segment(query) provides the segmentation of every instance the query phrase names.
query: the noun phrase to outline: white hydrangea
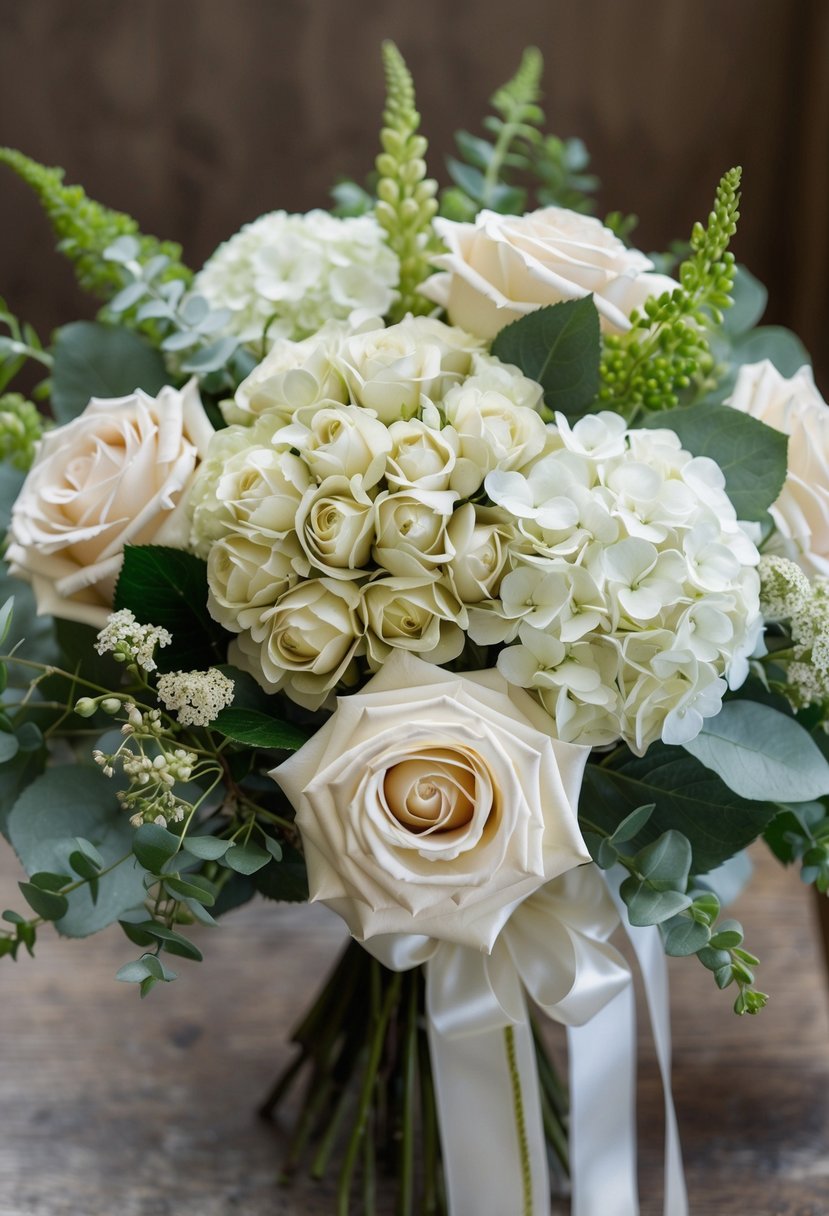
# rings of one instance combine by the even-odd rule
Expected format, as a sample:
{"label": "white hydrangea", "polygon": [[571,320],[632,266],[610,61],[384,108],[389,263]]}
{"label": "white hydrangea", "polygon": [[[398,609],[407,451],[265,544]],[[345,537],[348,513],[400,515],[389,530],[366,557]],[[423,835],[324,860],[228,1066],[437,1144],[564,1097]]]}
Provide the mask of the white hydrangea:
{"label": "white hydrangea", "polygon": [[234,696],[234,681],[215,668],[206,670],[180,671],[165,674],[159,677],[157,687],[158,696],[168,710],[175,713],[180,725],[207,726],[216,718],[220,711],[231,704]]}
{"label": "white hydrangea", "polygon": [[363,315],[384,316],[394,301],[400,265],[372,216],[339,219],[319,209],[295,215],[279,210],[262,216],[245,226],[217,249],[194,279],[194,289],[216,307],[230,309],[232,316],[227,329],[245,343],[262,344],[265,334],[268,345],[280,339],[301,339],[316,333],[328,320],[354,320]]}
{"label": "white hydrangea", "polygon": [[173,637],[164,627],[139,624],[130,609],[121,609],[109,615],[106,626],[98,633],[95,648],[100,656],[110,652],[117,662],[134,663],[149,673],[156,670],[157,665],[154,658],[155,648],[170,645]]}
{"label": "white hydrangea", "polygon": [[758,552],[737,521],[720,469],[711,459],[691,457],[672,431],[630,431],[618,415],[604,413],[585,417],[572,427],[559,415],[550,449],[524,473],[503,466],[486,476],[485,489],[490,499],[513,519],[519,537],[511,545],[511,567],[497,595],[470,609],[470,637],[479,643],[514,642],[500,653],[497,666],[508,680],[533,690],[553,717],[563,740],[604,746],[622,738],[639,755],[656,739],[679,745],[696,736],[705,718],[718,713],[725,690],[742,682],[760,634]]}

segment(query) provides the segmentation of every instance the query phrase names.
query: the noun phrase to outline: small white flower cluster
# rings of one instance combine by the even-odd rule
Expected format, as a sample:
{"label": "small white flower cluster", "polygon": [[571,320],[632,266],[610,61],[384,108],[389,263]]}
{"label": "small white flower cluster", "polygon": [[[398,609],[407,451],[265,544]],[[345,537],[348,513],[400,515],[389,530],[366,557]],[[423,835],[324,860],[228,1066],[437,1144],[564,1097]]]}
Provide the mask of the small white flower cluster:
{"label": "small white flower cluster", "polygon": [[757,551],[736,520],[719,467],[711,460],[693,458],[670,430],[628,430],[623,419],[607,413],[553,426],[542,422],[540,386],[481,350],[473,337],[430,318],[408,318],[398,325],[348,335],[329,330],[315,343],[285,344],[241,386],[235,404],[249,425],[232,425],[216,436],[192,494],[193,544],[208,557],[209,611],[237,637],[230,660],[310,709],[332,704],[336,686],[353,687],[399,648],[443,664],[457,658],[466,642],[504,646],[497,665],[508,680],[534,690],[565,740],[601,745],[623,738],[640,753],[656,738],[682,743],[719,709],[726,682],[739,683],[762,627],[758,600]]}
{"label": "small white flower cluster", "polygon": [[[775,653],[771,656],[774,663],[785,668],[787,681],[782,690],[795,710],[817,705],[829,707],[829,578],[817,575],[810,581],[795,562],[779,556],[766,555],[761,558],[759,569],[761,580],[761,610],[768,621],[788,624],[792,642],[791,657]],[[823,723],[824,729],[829,729],[828,720]]]}
{"label": "small white flower cluster", "polygon": [[215,668],[204,671],[196,670],[187,672],[177,671],[160,676],[157,685],[158,696],[168,710],[175,713],[180,725],[207,726],[213,721],[221,710],[232,703],[234,692],[234,681]]}
{"label": "small white flower cluster", "polygon": [[98,634],[95,650],[101,655],[111,653],[116,662],[133,663],[147,672],[155,671],[157,666],[154,657],[155,648],[169,645],[173,641],[170,633],[162,627],[138,624],[134,615],[129,609],[121,609],[109,615],[106,625]]}
{"label": "small white flower cluster", "polygon": [[160,711],[156,709],[141,711],[135,704],[128,702],[122,706],[127,719],[121,729],[125,739],[114,753],[106,753],[99,749],[93,750],[92,757],[106,777],[113,777],[118,768],[129,781],[128,789],[117,791],[117,798],[122,808],[130,813],[130,824],[135,827],[151,822],[163,826],[171,822],[181,822],[191,808],[189,803],[180,798],[175,791],[176,783],[189,781],[198,762],[197,754],[176,745],[175,740],[167,735]]}
{"label": "small white flower cluster", "polygon": [[217,249],[194,280],[194,290],[216,307],[232,311],[227,330],[243,342],[260,345],[280,338],[299,339],[314,333],[329,319],[349,320],[357,314],[383,316],[393,303],[399,278],[399,263],[373,216],[339,219],[319,209],[294,215],[281,211],[266,214],[245,226]]}

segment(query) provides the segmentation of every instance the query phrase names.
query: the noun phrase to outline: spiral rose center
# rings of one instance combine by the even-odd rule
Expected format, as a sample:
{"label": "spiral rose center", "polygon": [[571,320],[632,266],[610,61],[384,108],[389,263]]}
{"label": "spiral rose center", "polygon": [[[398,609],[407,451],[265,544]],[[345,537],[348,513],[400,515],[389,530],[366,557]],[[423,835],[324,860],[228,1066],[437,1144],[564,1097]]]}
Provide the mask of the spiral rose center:
{"label": "spiral rose center", "polygon": [[467,826],[473,818],[479,796],[478,779],[470,758],[447,749],[435,748],[426,755],[391,765],[385,775],[383,786],[387,811],[396,822],[415,834],[433,834],[456,831]]}

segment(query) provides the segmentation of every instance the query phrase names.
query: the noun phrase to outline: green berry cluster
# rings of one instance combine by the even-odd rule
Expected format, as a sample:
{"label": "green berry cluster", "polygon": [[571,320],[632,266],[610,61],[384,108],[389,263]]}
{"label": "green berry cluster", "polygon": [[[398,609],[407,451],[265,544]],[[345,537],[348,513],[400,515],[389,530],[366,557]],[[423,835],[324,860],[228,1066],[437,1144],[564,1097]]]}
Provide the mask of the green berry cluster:
{"label": "green berry cluster", "polygon": [[724,309],[730,307],[735,271],[734,256],[726,249],[738,223],[740,168],[726,172],[717,189],[714,206],[706,224],[695,223],[690,240],[691,253],[678,269],[679,287],[646,300],[644,307],[631,315],[631,328],[626,334],[605,336],[600,371],[600,401],[632,420],[644,412],[671,409],[680,404],[680,394],[695,386],[700,389],[710,387],[715,365],[709,346],[709,331],[722,323]]}
{"label": "green berry cluster", "polygon": [[0,395],[0,460],[9,462],[18,470],[26,473],[33,463],[36,445],[44,430],[44,420],[34,403],[18,393],[12,392]]}
{"label": "green berry cluster", "polygon": [[428,277],[430,254],[435,252],[431,222],[438,209],[436,198],[437,182],[426,177],[425,155],[428,141],[418,133],[420,117],[415,107],[415,96],[411,75],[397,47],[392,42],[385,42],[382,51],[386,79],[387,95],[380,138],[382,149],[375,162],[379,176],[375,216],[386,234],[388,244],[400,260],[399,298],[392,310],[392,320],[400,320],[407,312],[418,313],[428,312],[433,306],[416,288]]}

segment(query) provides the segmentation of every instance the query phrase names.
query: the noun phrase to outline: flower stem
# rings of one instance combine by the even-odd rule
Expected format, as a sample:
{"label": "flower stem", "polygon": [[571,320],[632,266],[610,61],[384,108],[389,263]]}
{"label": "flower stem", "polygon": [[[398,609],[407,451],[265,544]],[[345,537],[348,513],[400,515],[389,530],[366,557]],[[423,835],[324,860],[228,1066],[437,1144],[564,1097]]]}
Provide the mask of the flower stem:
{"label": "flower stem", "polygon": [[504,1028],[504,1038],[509,1072],[512,1089],[514,1110],[521,1166],[523,1201],[522,1216],[533,1216],[532,1187],[532,1179],[520,1077],[517,1062],[515,1042],[515,1034],[513,1025],[509,1025]]}
{"label": "flower stem", "polygon": [[[380,1007],[379,1013],[374,1022],[370,1052],[363,1079],[355,1125],[348,1144],[341,1172],[338,1193],[338,1216],[348,1216],[351,1182],[361,1141],[366,1132],[372,1095],[378,1071],[388,1025],[392,1010],[399,999],[402,980],[400,973],[396,973],[388,980],[386,991]],[[380,964],[372,959],[372,977],[379,976]]]}

